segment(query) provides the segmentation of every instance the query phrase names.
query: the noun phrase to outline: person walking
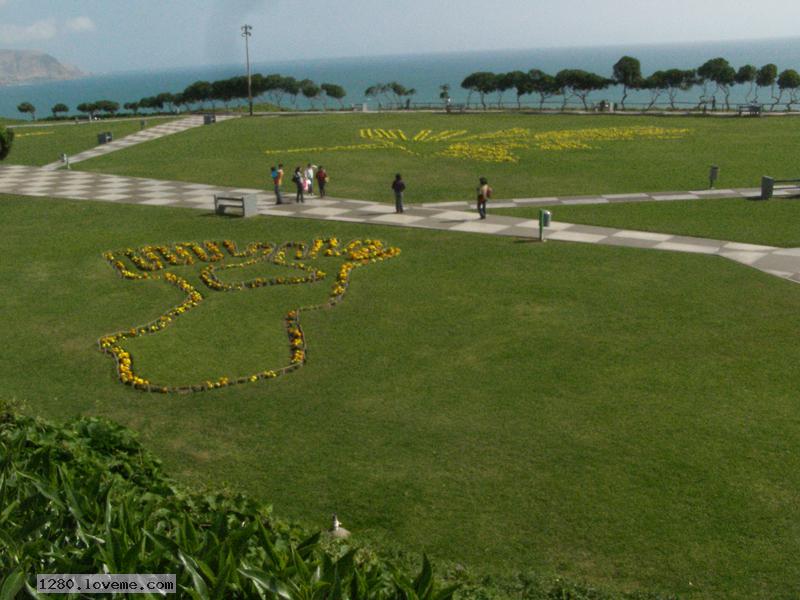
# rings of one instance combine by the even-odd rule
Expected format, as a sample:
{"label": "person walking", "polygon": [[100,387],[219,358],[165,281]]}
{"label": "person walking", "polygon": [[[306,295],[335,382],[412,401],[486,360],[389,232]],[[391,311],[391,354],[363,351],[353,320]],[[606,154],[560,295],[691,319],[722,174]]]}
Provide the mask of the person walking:
{"label": "person walking", "polygon": [[271,169],[271,176],[273,180],[274,186],[274,190],[276,198],[276,204],[281,204],[283,203],[281,191],[281,187],[283,180],[284,173],[283,168],[283,164],[279,163],[277,170],[274,166]]}
{"label": "person walking", "polygon": [[308,183],[307,186],[307,191],[309,195],[313,195],[313,184],[315,176],[315,170],[316,166],[309,163],[308,164],[305,170],[305,177]]}
{"label": "person walking", "polygon": [[316,176],[319,193],[320,198],[325,198],[325,186],[329,179],[328,175],[323,166],[321,164],[316,172]]}
{"label": "person walking", "polygon": [[477,209],[481,220],[482,219],[486,219],[486,203],[489,198],[490,200],[493,191],[485,177],[480,177],[479,182],[480,186],[477,189]]}
{"label": "person walking", "polygon": [[295,203],[304,203],[304,195],[305,177],[301,171],[301,167],[297,166],[295,170],[293,175],[292,180],[296,185],[296,196]]}
{"label": "person walking", "polygon": [[395,198],[395,203],[396,213],[404,213],[403,199],[404,193],[406,186],[402,178],[401,174],[397,173],[391,187],[394,192]]}

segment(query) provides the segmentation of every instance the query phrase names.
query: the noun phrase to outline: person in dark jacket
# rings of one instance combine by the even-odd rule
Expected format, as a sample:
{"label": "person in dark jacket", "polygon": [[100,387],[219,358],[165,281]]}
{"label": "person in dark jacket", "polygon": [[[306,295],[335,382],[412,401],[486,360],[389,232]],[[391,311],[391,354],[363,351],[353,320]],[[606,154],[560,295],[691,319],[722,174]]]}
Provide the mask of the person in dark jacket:
{"label": "person in dark jacket", "polygon": [[391,187],[394,192],[395,198],[395,203],[396,213],[404,213],[403,200],[404,193],[406,186],[402,178],[401,174],[397,173]]}
{"label": "person in dark jacket", "polygon": [[304,203],[304,180],[305,178],[302,172],[300,166],[296,167],[292,180],[296,185],[297,190],[295,203]]}

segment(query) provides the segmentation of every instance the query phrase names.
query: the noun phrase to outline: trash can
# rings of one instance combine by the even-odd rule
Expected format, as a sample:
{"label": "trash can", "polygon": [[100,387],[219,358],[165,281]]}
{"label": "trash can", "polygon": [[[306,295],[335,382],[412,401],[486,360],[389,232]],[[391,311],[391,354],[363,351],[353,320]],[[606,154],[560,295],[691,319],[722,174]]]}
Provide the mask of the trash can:
{"label": "trash can", "polygon": [[764,176],[763,175],[761,183],[761,193],[760,200],[767,200],[773,197],[774,189],[774,177]]}
{"label": "trash can", "polygon": [[98,134],[97,138],[98,140],[98,144],[104,144],[113,141],[112,133],[110,132],[103,132]]}
{"label": "trash can", "polygon": [[719,166],[711,165],[709,173],[709,188],[714,188],[714,186],[719,177]]}
{"label": "trash can", "polygon": [[204,117],[204,125],[207,125],[212,124],[216,122],[216,118],[215,114],[205,114]]}

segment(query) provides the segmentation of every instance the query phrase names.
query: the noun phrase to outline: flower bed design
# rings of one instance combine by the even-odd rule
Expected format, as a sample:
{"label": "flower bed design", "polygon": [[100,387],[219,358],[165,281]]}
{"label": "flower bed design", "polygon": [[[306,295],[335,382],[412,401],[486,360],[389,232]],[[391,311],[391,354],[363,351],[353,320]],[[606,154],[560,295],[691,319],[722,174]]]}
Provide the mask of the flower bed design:
{"label": "flower bed design", "polygon": [[423,129],[412,135],[400,129],[366,128],[359,129],[359,137],[368,143],[324,147],[292,148],[281,150],[268,150],[264,153],[269,155],[389,149],[421,157],[425,156],[425,145],[432,147],[434,156],[498,163],[508,162],[519,163],[519,157],[513,150],[534,148],[545,151],[590,150],[598,147],[594,143],[603,142],[628,141],[638,139],[674,140],[683,138],[690,133],[690,129],[638,126],[631,127],[592,128],[569,130],[558,130],[535,133],[525,128],[512,128],[491,132],[469,135],[467,130],[444,130],[437,132],[431,129]]}
{"label": "flower bed design", "polygon": [[[302,242],[287,242],[278,246],[268,242],[252,242],[241,251],[233,241],[180,242],[168,245],[151,245],[103,253],[103,257],[122,278],[130,280],[163,280],[187,294],[183,301],[149,323],[103,336],[98,341],[98,349],[115,360],[119,381],[138,390],[160,393],[191,393],[274,378],[300,368],[306,361],[306,340],[299,318],[303,311],[333,308],[342,300],[349,286],[350,274],[353,269],[392,258],[401,253],[398,247],[385,247],[381,241],[372,239],[354,240],[342,246],[337,238],[316,238],[309,244]],[[279,368],[269,368],[241,377],[221,377],[181,386],[153,382],[136,371],[132,355],[124,346],[125,340],[157,333],[172,324],[177,318],[200,305],[206,297],[184,277],[167,269],[208,262],[200,271],[199,279],[211,291],[231,292],[275,285],[297,285],[321,281],[327,276],[324,271],[304,261],[312,261],[325,257],[343,257],[345,261],[339,269],[325,303],[290,310],[283,319],[289,348],[289,364]],[[244,268],[265,261],[297,272],[294,276],[258,277],[235,283],[225,283],[217,276],[220,271]],[[245,259],[240,262],[221,264],[226,258]]]}

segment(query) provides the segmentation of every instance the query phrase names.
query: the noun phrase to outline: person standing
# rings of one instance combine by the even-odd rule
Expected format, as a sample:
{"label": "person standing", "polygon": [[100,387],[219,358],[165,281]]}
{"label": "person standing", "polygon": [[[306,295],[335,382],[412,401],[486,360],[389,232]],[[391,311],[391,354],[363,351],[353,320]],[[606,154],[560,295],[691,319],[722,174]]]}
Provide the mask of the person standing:
{"label": "person standing", "polygon": [[327,173],[322,165],[320,165],[316,173],[316,177],[317,181],[320,198],[325,198],[325,186],[329,179]]}
{"label": "person standing", "polygon": [[493,191],[485,177],[481,177],[479,180],[479,186],[477,190],[477,209],[481,219],[486,219],[486,203],[489,198],[490,200]]}
{"label": "person standing", "polygon": [[397,173],[391,187],[394,192],[395,198],[395,203],[396,213],[404,213],[403,199],[404,193],[406,186],[402,178],[401,174]]}
{"label": "person standing", "polygon": [[301,171],[301,167],[297,166],[295,170],[293,175],[292,180],[296,185],[296,203],[304,203],[304,195],[305,177]]}
{"label": "person standing", "polygon": [[315,170],[316,166],[309,163],[308,164],[305,171],[305,177],[308,183],[307,187],[309,188],[307,190],[309,195],[313,195],[313,183],[315,176]]}
{"label": "person standing", "polygon": [[281,187],[283,180],[284,173],[283,168],[283,164],[279,162],[278,168],[272,167],[271,175],[273,180],[274,186],[274,190],[276,198],[276,204],[281,204],[283,203],[281,191]]}

